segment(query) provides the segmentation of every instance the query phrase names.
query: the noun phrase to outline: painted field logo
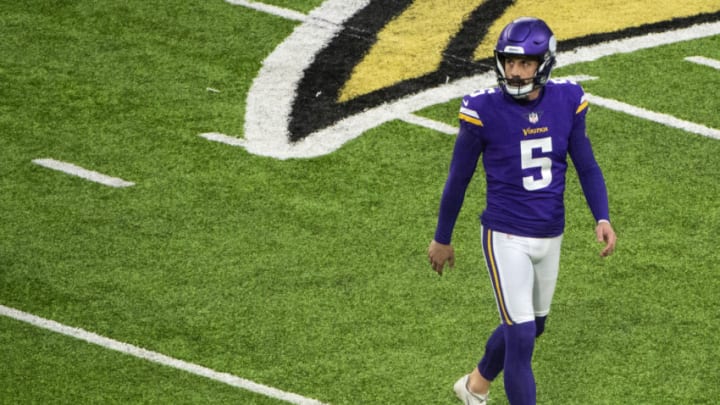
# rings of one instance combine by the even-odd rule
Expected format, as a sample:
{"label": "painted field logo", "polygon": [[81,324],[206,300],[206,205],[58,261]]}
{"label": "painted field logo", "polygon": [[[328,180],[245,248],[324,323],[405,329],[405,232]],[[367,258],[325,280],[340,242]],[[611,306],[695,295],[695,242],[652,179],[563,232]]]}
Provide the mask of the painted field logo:
{"label": "painted field logo", "polygon": [[647,40],[620,50],[611,46],[602,49],[602,44],[614,41],[625,41],[675,30],[689,30],[685,38],[663,39],[664,43],[716,34],[720,15],[720,3],[716,0],[699,0],[685,3],[673,0],[635,1],[618,8],[616,1],[598,0],[561,0],[548,9],[544,2],[499,0],[473,1],[398,0],[391,2],[376,0],[328,0],[304,18],[289,37],[267,57],[248,94],[243,139],[216,133],[201,134],[206,138],[244,147],[250,153],[282,159],[315,157],[331,153],[366,131],[387,121],[405,117],[425,107],[454,99],[477,88],[495,84],[491,61],[492,49],[502,27],[518,16],[528,15],[541,17],[552,27],[558,39],[559,65],[597,59],[601,56],[659,45],[659,41]]}

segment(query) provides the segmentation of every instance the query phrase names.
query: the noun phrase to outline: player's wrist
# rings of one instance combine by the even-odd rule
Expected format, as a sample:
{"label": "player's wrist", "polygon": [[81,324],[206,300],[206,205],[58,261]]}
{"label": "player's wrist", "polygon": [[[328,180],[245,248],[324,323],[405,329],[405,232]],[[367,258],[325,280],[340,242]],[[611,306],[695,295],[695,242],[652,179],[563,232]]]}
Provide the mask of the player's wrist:
{"label": "player's wrist", "polygon": [[610,221],[607,219],[599,219],[597,222],[598,225],[602,223],[606,223],[610,224]]}

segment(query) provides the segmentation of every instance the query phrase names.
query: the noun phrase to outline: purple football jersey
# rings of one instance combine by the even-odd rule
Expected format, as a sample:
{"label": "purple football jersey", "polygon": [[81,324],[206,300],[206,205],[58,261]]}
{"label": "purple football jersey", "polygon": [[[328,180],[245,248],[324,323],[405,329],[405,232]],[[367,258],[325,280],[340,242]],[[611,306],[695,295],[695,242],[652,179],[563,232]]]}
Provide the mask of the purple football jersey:
{"label": "purple football jersey", "polygon": [[487,89],[464,96],[460,110],[460,130],[455,146],[449,174],[443,193],[435,239],[442,243],[450,243],[453,228],[465,195],[465,191],[481,155],[486,178],[487,195],[486,207],[481,216],[481,222],[485,227],[502,232],[531,237],[554,237],[563,233],[565,222],[564,195],[568,153],[576,167],[586,199],[596,220],[609,219],[607,193],[602,173],[594,157],[590,142],[585,133],[585,117],[588,107],[582,88],[578,84],[567,81],[549,81],[542,91],[540,97],[532,101],[518,101],[506,95],[498,88]]}

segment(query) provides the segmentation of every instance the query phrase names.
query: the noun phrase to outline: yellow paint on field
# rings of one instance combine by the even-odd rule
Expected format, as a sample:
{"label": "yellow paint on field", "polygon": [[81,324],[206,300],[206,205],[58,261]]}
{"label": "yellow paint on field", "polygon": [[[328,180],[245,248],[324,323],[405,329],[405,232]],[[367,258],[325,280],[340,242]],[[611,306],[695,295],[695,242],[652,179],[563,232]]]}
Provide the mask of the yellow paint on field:
{"label": "yellow paint on field", "polygon": [[[339,92],[338,102],[343,102],[404,81],[424,76],[437,70],[443,59],[443,54],[451,38],[457,34],[468,15],[482,4],[483,0],[416,0],[403,13],[391,21],[378,33],[376,42],[365,57],[355,66],[349,79]],[[608,33],[635,27],[679,18],[720,11],[720,0],[533,0],[518,0],[499,18],[492,24],[488,33],[474,53],[473,59],[478,60],[490,57],[500,32],[505,25],[516,18],[523,16],[534,16],[544,19],[554,32],[558,41],[584,37],[588,35]],[[478,38],[467,38],[468,41],[476,42]]]}
{"label": "yellow paint on field", "polygon": [[443,52],[450,40],[461,27],[465,16],[478,7],[483,1],[455,0],[417,0],[402,14],[387,24],[378,35],[376,44],[361,62],[355,67],[349,80],[341,90],[338,102],[342,102],[370,92],[390,86],[398,82],[423,76],[436,70],[442,61]]}
{"label": "yellow paint on field", "polygon": [[546,21],[559,41],[600,33],[608,33],[633,27],[701,14],[720,11],[720,0],[654,0],[650,1],[604,0],[526,0],[517,2],[509,8],[506,13],[493,24],[485,39],[476,50],[474,59],[479,60],[492,56],[494,47],[503,28],[514,19],[523,16],[531,16],[541,18]]}

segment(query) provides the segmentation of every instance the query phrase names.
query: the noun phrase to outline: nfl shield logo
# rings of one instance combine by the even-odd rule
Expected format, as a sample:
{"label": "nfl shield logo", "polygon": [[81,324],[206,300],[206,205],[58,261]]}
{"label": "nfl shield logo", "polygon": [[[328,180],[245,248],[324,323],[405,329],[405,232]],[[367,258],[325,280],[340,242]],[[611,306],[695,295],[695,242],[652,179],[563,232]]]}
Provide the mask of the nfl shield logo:
{"label": "nfl shield logo", "polygon": [[533,112],[528,115],[529,122],[533,124],[534,124],[538,122],[539,120],[539,115],[535,112]]}

